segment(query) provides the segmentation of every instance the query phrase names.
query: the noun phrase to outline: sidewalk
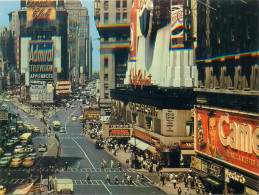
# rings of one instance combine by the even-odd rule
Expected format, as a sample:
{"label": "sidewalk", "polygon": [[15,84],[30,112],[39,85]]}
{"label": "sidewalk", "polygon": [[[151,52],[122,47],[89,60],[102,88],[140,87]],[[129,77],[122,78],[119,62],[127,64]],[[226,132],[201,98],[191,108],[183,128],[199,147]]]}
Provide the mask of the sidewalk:
{"label": "sidewalk", "polygon": [[[175,190],[173,184],[165,179],[165,184],[163,187],[162,185],[159,181],[158,174],[155,172],[148,172],[147,170],[143,169],[137,169],[129,168],[133,171],[138,172],[142,172],[148,180],[152,181],[154,183],[154,187],[155,186],[167,194],[178,194],[178,189],[180,186],[182,191],[181,194],[185,194],[185,187],[183,182],[181,182],[176,185],[176,189]],[[108,150],[106,146],[105,146],[104,150],[108,153],[126,166],[127,166],[126,162],[127,161],[125,160],[130,158],[130,153],[126,152],[125,154],[124,150],[119,150],[116,154],[116,156],[113,155],[111,151]],[[163,168],[161,171],[163,175],[166,178],[167,173],[175,173],[179,174],[180,172],[183,176],[184,174],[187,176],[189,172],[189,168]],[[188,190],[186,194],[197,194],[196,191],[196,189],[188,189]],[[86,138],[93,142],[96,140],[94,139],[90,139],[86,134]],[[155,164],[153,170],[155,170],[155,166],[157,166]]]}

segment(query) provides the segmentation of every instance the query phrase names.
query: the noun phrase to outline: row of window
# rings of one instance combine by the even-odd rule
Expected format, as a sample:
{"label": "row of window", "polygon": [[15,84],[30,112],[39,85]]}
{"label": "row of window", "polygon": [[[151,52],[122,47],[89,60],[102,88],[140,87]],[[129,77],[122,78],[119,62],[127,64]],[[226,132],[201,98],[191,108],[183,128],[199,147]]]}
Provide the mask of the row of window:
{"label": "row of window", "polygon": [[[109,6],[109,2],[110,1],[106,0],[104,2],[104,9],[107,10]],[[121,6],[121,0],[116,0],[116,8],[120,8]],[[123,8],[127,8],[127,0],[123,0],[122,2],[122,6]]]}
{"label": "row of window", "polygon": [[[107,24],[109,23],[109,13],[104,13],[104,23]],[[118,13],[116,13],[116,23],[121,23],[121,13],[120,12]],[[124,23],[128,22],[127,21],[127,13],[122,13],[123,14],[122,21]]]}

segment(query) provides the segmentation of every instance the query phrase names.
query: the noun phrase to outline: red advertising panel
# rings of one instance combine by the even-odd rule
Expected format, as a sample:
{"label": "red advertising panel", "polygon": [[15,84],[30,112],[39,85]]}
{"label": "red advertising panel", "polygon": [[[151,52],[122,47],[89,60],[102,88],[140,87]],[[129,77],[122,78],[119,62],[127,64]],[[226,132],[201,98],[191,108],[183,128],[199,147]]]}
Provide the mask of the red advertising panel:
{"label": "red advertising panel", "polygon": [[125,137],[130,136],[130,129],[109,129],[109,136],[123,136],[121,137],[127,136]]}
{"label": "red advertising panel", "polygon": [[220,111],[207,109],[196,109],[195,115],[196,123],[195,131],[196,137],[195,143],[196,151],[198,151],[211,156],[227,162],[227,163],[247,170],[251,172],[259,174],[259,117],[229,112]]}

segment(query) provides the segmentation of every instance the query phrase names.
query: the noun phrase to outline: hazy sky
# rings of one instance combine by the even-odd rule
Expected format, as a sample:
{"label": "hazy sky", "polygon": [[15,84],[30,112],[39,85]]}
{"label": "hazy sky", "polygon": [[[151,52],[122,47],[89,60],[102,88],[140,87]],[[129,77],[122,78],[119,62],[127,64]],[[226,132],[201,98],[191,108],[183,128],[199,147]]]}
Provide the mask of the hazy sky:
{"label": "hazy sky", "polygon": [[[99,70],[99,40],[97,39],[99,36],[98,32],[95,26],[94,19],[94,0],[81,0],[82,5],[88,9],[88,13],[90,18],[90,36],[92,36],[93,40],[93,70]],[[12,12],[10,11],[19,10],[20,8],[20,1],[18,0],[0,0],[0,27],[3,26],[5,26],[9,28],[9,20],[8,13]]]}

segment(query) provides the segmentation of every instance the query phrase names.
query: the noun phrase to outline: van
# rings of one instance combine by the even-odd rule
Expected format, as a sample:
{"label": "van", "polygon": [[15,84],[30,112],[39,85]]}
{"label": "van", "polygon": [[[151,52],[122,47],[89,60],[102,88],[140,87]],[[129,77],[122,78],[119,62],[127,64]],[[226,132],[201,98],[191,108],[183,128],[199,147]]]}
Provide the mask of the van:
{"label": "van", "polygon": [[72,194],[74,192],[73,187],[73,183],[72,179],[55,179],[54,182],[56,192],[60,194],[69,194],[67,193]]}
{"label": "van", "polygon": [[59,131],[61,126],[59,121],[53,121],[53,130],[55,131]]}

